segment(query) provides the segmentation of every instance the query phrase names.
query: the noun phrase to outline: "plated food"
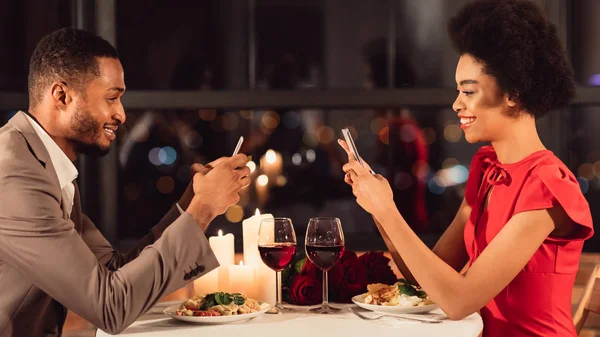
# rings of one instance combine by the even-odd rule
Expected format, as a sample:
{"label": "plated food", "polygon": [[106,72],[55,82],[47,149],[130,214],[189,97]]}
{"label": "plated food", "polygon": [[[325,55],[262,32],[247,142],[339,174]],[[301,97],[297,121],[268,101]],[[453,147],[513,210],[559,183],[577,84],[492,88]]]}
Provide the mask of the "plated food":
{"label": "plated food", "polygon": [[256,300],[239,293],[234,293],[216,292],[194,297],[180,304],[176,304],[168,307],[163,310],[164,314],[176,320],[199,324],[222,324],[237,323],[249,320],[264,314],[272,307],[268,303],[260,303]]}
{"label": "plated food", "polygon": [[261,305],[255,300],[239,293],[234,293],[216,292],[200,296],[198,295],[182,303],[176,311],[176,316],[227,316],[249,314],[257,312],[261,310]]}
{"label": "plated food", "polygon": [[380,284],[369,284],[367,287],[368,292],[360,295],[355,296],[351,299],[355,304],[362,308],[369,310],[387,314],[403,314],[424,313],[438,308],[438,306],[430,300],[426,293],[403,279],[399,279],[394,285]]}
{"label": "plated food", "polygon": [[369,284],[367,287],[368,292],[363,299],[363,303],[368,304],[387,306],[397,306],[406,307],[423,306],[433,304],[425,292],[417,288],[403,279],[401,279],[393,285],[388,285],[379,283],[373,284]]}

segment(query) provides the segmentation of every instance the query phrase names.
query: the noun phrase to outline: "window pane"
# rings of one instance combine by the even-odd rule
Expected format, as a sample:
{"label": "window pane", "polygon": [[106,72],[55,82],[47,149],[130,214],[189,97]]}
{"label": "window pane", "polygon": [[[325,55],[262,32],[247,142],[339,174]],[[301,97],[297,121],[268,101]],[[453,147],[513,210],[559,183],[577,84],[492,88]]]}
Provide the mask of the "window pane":
{"label": "window pane", "polygon": [[0,91],[27,91],[27,77],[29,60],[38,40],[45,35],[61,27],[70,26],[71,22],[71,0],[56,0],[42,1],[30,0],[20,1],[0,0],[0,47]]}
{"label": "window pane", "polygon": [[243,89],[247,88],[247,9],[245,1],[223,0],[198,1],[192,0],[178,1],[176,6],[164,1],[133,0],[131,1],[116,1],[117,46],[125,70],[128,89],[139,90],[198,90]]}
{"label": "window pane", "polygon": [[572,32],[571,36],[572,40],[572,57],[576,78],[579,85],[587,85],[600,86],[600,41],[596,38],[600,32],[600,23],[596,15],[600,9],[600,5],[599,1],[581,0],[573,2],[572,21]]}

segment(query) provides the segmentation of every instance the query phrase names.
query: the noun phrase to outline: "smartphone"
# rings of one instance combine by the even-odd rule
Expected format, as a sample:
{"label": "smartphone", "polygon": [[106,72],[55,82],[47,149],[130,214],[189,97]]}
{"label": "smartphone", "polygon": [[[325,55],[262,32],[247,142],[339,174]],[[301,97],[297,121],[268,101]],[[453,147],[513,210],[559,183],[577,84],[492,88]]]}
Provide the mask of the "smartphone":
{"label": "smartphone", "polygon": [[239,151],[244,140],[244,138],[242,135],[239,139],[234,151],[232,155],[232,157],[237,155]]}
{"label": "smartphone", "polygon": [[348,145],[350,151],[354,156],[359,163],[364,167],[364,164],[362,159],[359,154],[351,134],[348,128],[344,128],[343,130],[342,128],[342,134],[345,140]]}

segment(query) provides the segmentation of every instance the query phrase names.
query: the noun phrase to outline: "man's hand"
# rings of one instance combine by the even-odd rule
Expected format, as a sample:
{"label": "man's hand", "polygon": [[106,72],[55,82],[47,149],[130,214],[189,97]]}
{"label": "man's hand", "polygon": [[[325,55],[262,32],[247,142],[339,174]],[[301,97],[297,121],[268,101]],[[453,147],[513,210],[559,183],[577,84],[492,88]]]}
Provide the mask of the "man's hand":
{"label": "man's hand", "polygon": [[226,211],[228,207],[238,202],[240,198],[238,192],[243,188],[250,184],[250,169],[246,166],[247,158],[245,154],[239,154],[233,157],[221,159],[210,164],[213,167],[205,174],[198,172],[193,177],[193,186],[194,196],[187,210],[196,220],[199,224],[205,228],[212,219],[218,215],[222,214]]}
{"label": "man's hand", "polygon": [[199,164],[201,163],[196,163],[192,165],[190,170],[192,178],[185,191],[180,199],[178,203],[181,208],[185,211],[189,205],[194,196],[193,181],[193,177],[198,173],[205,175],[216,165],[230,157],[222,157],[218,159],[205,165]]}

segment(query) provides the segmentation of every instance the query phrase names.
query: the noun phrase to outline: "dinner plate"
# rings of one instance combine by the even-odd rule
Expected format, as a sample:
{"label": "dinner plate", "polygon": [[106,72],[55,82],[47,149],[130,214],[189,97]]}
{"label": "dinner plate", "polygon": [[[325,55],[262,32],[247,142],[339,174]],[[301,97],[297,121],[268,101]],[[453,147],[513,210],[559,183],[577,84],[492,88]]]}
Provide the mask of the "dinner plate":
{"label": "dinner plate", "polygon": [[407,314],[424,313],[438,308],[437,304],[431,304],[420,306],[411,306],[409,307],[397,305],[393,306],[388,306],[369,304],[364,303],[364,299],[366,296],[366,294],[360,294],[362,295],[357,295],[352,298],[353,303],[354,303],[360,307],[369,310],[381,313],[390,314]]}
{"label": "dinner plate", "polygon": [[263,314],[271,308],[271,305],[264,303],[260,303],[260,310],[256,312],[247,314],[242,314],[226,316],[178,316],[176,313],[177,309],[180,307],[181,303],[179,304],[173,305],[166,308],[163,311],[164,314],[174,319],[182,321],[203,324],[225,324],[229,323],[245,321],[261,315]]}

